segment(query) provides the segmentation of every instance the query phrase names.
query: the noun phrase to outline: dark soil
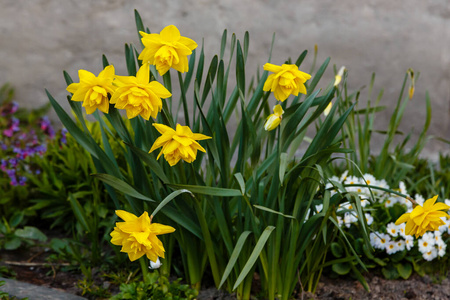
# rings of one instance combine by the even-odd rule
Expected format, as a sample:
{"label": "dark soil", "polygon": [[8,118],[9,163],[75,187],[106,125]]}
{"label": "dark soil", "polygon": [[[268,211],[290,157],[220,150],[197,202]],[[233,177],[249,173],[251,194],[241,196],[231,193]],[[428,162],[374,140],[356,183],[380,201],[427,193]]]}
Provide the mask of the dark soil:
{"label": "dark soil", "polygon": [[[369,274],[366,278],[371,290],[367,292],[359,282],[350,278],[339,278],[335,279],[322,277],[317,289],[316,294],[306,293],[296,295],[295,299],[306,300],[310,299],[343,300],[371,299],[390,300],[404,300],[408,299],[423,300],[435,299],[450,300],[450,276],[437,283],[430,276],[421,277],[413,274],[409,280],[387,280],[377,276]],[[10,251],[0,251],[0,265],[5,266],[16,274],[15,279],[21,281],[64,291],[72,294],[81,295],[81,289],[77,287],[77,282],[82,279],[82,275],[67,271],[64,263],[50,263],[45,260],[47,253],[41,249],[33,249]],[[214,288],[208,288],[201,291],[198,300],[206,300],[221,299],[225,300],[236,299],[236,297],[223,291],[218,291]],[[9,274],[0,274],[7,278]]]}
{"label": "dark soil", "polygon": [[0,251],[0,266],[3,266],[7,268],[8,272],[0,275],[4,277],[11,277],[19,281],[25,282],[37,285],[60,290],[72,294],[81,295],[81,291],[77,286],[77,282],[83,278],[81,274],[65,270],[68,264],[61,262],[50,263],[44,259],[49,255],[46,251],[41,248],[32,248],[26,250],[20,249],[12,251],[8,251],[4,250]]}

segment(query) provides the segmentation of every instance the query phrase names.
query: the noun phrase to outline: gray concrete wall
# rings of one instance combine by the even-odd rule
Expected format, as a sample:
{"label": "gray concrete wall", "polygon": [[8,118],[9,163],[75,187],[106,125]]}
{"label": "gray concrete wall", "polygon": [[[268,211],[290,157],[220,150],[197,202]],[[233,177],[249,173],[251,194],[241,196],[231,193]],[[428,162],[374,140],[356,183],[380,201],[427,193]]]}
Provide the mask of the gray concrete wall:
{"label": "gray concrete wall", "polygon": [[[181,30],[182,35],[192,38],[200,44],[204,36],[207,61],[218,51],[222,33],[225,28],[242,40],[245,30],[250,32],[249,70],[254,70],[266,62],[273,32],[277,33],[272,62],[280,64],[289,56],[296,57],[305,49],[312,51],[317,43],[319,51],[319,63],[330,55],[332,64],[348,67],[350,88],[356,89],[369,83],[373,71],[377,74],[375,93],[382,87],[386,90],[381,104],[391,106],[396,101],[405,72],[409,67],[421,73],[411,105],[407,109],[402,126],[402,130],[409,131],[413,126],[416,134],[420,132],[425,116],[425,91],[429,90],[432,102],[433,118],[430,133],[450,140],[450,2],[446,0],[423,1],[419,0],[340,1],[288,0],[230,0],[226,1],[198,0],[139,1],[135,0],[75,0],[71,1],[51,0],[0,0],[0,84],[10,81],[17,89],[17,100],[23,105],[35,107],[48,102],[43,89],[47,88],[58,99],[64,101],[66,93],[62,70],[67,70],[77,81],[77,69],[87,69],[97,74],[101,69],[101,54],[105,53],[120,75],[126,73],[123,53],[124,43],[139,43],[135,29],[133,9],[139,9],[145,25],[154,32],[158,32],[167,25],[174,24]],[[440,142],[431,142],[425,154],[435,158],[438,151],[449,152],[449,146]],[[384,129],[388,120],[388,113],[379,118],[378,129]],[[332,69],[330,67],[325,79],[332,80]],[[305,66],[311,65],[312,55],[308,56]],[[367,96],[363,92],[362,101]]]}

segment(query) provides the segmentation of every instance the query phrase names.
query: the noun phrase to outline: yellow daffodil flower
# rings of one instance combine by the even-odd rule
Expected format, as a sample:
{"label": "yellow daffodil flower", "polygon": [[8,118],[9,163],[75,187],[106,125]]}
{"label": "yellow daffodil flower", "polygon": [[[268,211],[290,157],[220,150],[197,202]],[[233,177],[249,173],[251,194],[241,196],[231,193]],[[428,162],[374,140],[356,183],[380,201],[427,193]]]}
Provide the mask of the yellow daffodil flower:
{"label": "yellow daffodil flower", "polygon": [[138,59],[156,66],[156,68],[161,76],[163,75],[171,68],[183,73],[188,71],[188,60],[187,58],[197,46],[196,42],[186,37],[182,37],[177,27],[173,25],[169,25],[162,30],[159,34],[148,34],[144,32],[140,31],[142,43],[145,47],[138,57]]}
{"label": "yellow daffodil flower", "polygon": [[106,67],[103,71],[101,71],[97,77],[92,73],[85,70],[79,70],[78,73],[80,81],[79,83],[71,83],[66,90],[73,94],[71,100],[83,102],[82,106],[85,107],[87,114],[92,114],[97,108],[104,113],[109,113],[109,103],[108,94],[113,94],[115,89],[112,83],[114,79],[115,75],[114,67],[111,65]]}
{"label": "yellow daffodil flower", "polygon": [[441,210],[449,210],[450,206],[443,203],[435,203],[438,197],[437,195],[432,198],[425,201],[423,207],[419,205],[416,206],[411,213],[406,213],[399,217],[399,218],[394,224],[398,225],[406,222],[405,233],[408,235],[414,235],[418,238],[428,231],[434,231],[438,229],[441,225],[445,224],[441,217],[450,218],[450,216],[446,213]]}
{"label": "yellow daffodil flower", "polygon": [[281,122],[282,119],[282,115],[284,112],[281,106],[282,105],[277,104],[273,109],[274,113],[268,116],[265,123],[264,127],[266,131],[270,131],[278,127]]}
{"label": "yellow daffodil flower", "polygon": [[158,257],[164,258],[164,253],[165,251],[162,242],[156,237],[159,235],[174,232],[175,230],[173,227],[156,223],[151,223],[151,219],[146,211],[139,217],[123,210],[116,210],[116,214],[126,222],[117,222],[116,226],[111,234],[111,244],[122,246],[121,252],[127,253],[131,261],[135,261],[144,255],[146,255],[149,260],[155,263],[158,261]]}
{"label": "yellow daffodil flower", "polygon": [[286,100],[290,94],[296,96],[300,93],[306,94],[306,88],[304,83],[312,77],[308,74],[299,70],[295,64],[284,64],[280,66],[268,63],[264,64],[264,70],[266,70],[275,73],[268,76],[263,88],[264,91],[270,91],[274,92],[274,95],[277,100],[282,101]]}
{"label": "yellow daffodil flower", "polygon": [[163,85],[156,81],[149,82],[149,64],[144,64],[139,70],[135,76],[116,76],[115,83],[118,87],[111,98],[110,103],[115,104],[115,107],[119,109],[125,109],[128,118],[131,119],[140,114],[145,120],[149,120],[150,116],[156,118],[162,107],[162,102],[161,98],[166,98],[171,96],[171,94]]}
{"label": "yellow daffodil flower", "polygon": [[193,162],[196,158],[198,149],[203,152],[207,151],[196,141],[201,140],[210,139],[211,137],[202,134],[192,133],[191,129],[187,126],[182,126],[177,123],[176,130],[174,130],[166,125],[154,123],[153,126],[163,135],[157,138],[149,152],[150,153],[158,148],[163,147],[157,158],[158,160],[163,153],[167,162],[172,166],[176,165],[179,161],[181,159],[189,163]]}

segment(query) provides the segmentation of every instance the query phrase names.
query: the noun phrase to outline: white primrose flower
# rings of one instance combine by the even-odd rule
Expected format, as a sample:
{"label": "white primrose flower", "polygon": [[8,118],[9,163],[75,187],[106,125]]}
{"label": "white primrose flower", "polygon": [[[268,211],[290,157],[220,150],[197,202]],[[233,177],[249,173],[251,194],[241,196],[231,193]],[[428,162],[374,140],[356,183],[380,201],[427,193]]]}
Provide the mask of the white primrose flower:
{"label": "white primrose flower", "polygon": [[391,239],[391,237],[389,235],[380,233],[378,243],[373,247],[381,250],[385,250],[387,246]]}
{"label": "white primrose flower", "polygon": [[365,216],[366,220],[368,226],[369,224],[369,226],[373,223],[374,219],[370,213],[365,213]]}
{"label": "white primrose flower", "polygon": [[314,214],[320,213],[323,209],[323,204],[317,204],[319,205],[315,205],[315,209],[314,212],[313,210]]}
{"label": "white primrose flower", "polygon": [[398,250],[397,243],[395,241],[391,241],[387,243],[386,248],[386,253],[390,255],[396,253]]}
{"label": "white primrose flower", "polygon": [[428,261],[432,261],[433,259],[437,257],[438,253],[436,249],[434,248],[431,249],[431,250],[425,253],[423,253],[423,258]]}
{"label": "white primrose flower", "polygon": [[447,244],[442,240],[440,242],[436,243],[438,254],[439,257],[443,257],[446,253]]}
{"label": "white primrose flower", "polygon": [[[361,182],[359,178],[355,176],[349,176],[345,179],[344,183],[345,185],[349,185],[360,184]],[[361,187],[355,186],[346,186],[345,189],[349,192],[356,192],[361,191]]]}
{"label": "white primrose flower", "polygon": [[408,195],[405,183],[402,181],[400,181],[399,184],[400,193],[407,195]]}
{"label": "white primrose flower", "polygon": [[150,260],[149,267],[149,269],[157,269],[161,267],[162,263],[160,261],[159,257],[158,257],[156,262],[154,262]]}
{"label": "white primrose flower", "polygon": [[362,198],[361,196],[360,200],[361,198],[361,207],[365,207],[370,204],[370,201],[366,200],[369,199],[367,195],[367,198]]}
{"label": "white primrose flower", "polygon": [[438,230],[439,231],[434,231],[434,237],[435,243],[436,243],[442,240],[442,233]]}
{"label": "white primrose flower", "polygon": [[[450,206],[450,199],[445,199],[444,202],[445,204]],[[449,211],[450,211],[450,210],[449,209]]]}
{"label": "white primrose flower", "polygon": [[392,222],[388,224],[386,228],[388,234],[392,236],[393,237],[397,237],[399,233],[398,227],[395,225],[396,224]]}
{"label": "white primrose flower", "polygon": [[405,250],[406,247],[405,242],[404,240],[400,240],[396,241],[396,246],[397,244],[398,251],[402,251]]}
{"label": "white primrose flower", "polygon": [[429,241],[433,244],[435,243],[435,237],[433,232],[430,231],[423,234],[422,239]]}
{"label": "white primrose flower", "polygon": [[422,254],[428,253],[429,252],[433,249],[435,249],[434,244],[434,240],[431,240],[422,238],[418,240],[419,250]]}
{"label": "white primrose flower", "polygon": [[405,246],[408,251],[412,249],[410,248],[413,248],[414,244],[414,240],[413,236],[410,236],[408,235],[404,237],[405,239]]}
{"label": "white primrose flower", "polygon": [[395,205],[398,201],[397,197],[391,196],[389,196],[385,201],[385,207],[391,207]]}
{"label": "white primrose flower", "polygon": [[[366,182],[367,184],[368,185],[376,185],[377,181],[375,177],[371,174],[367,173],[363,175],[364,180],[361,181],[365,184]],[[365,183],[364,181],[365,179]]]}
{"label": "white primrose flower", "polygon": [[344,171],[339,180],[340,182],[344,182],[347,178],[348,173],[349,171],[347,170],[345,171]]}
{"label": "white primrose flower", "polygon": [[376,248],[375,245],[376,245],[380,242],[377,240],[381,239],[379,237],[379,233],[372,232],[369,234],[370,242],[371,246],[375,248]]}
{"label": "white primrose flower", "polygon": [[344,223],[347,228],[351,228],[350,227],[352,223],[355,223],[359,220],[352,214],[354,213],[345,213],[344,218]]}
{"label": "white primrose flower", "polygon": [[416,194],[414,198],[414,199],[417,203],[418,204],[421,206],[423,206],[423,205],[425,201],[424,197],[420,196],[422,195]]}
{"label": "white primrose flower", "polygon": [[397,227],[399,235],[400,236],[403,238],[407,238],[406,237],[405,231],[406,223],[402,223],[398,225],[397,226]]}

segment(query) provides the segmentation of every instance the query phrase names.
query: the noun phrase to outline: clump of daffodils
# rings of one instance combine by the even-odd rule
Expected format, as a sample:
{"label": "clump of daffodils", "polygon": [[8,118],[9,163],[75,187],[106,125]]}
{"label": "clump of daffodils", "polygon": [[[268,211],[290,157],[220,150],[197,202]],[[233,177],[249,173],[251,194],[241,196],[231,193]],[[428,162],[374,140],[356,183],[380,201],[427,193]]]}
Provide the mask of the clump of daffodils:
{"label": "clump of daffodils", "polygon": [[[186,37],[181,36],[179,30],[173,25],[169,25],[158,34],[148,34],[144,32],[140,32],[145,47],[138,58],[144,62],[141,68],[137,71],[136,76],[121,76],[115,75],[114,66],[107,66],[97,77],[89,71],[79,70],[80,83],[73,83],[66,88],[72,94],[71,101],[82,101],[87,113],[92,114],[98,109],[104,113],[109,113],[109,104],[114,104],[116,109],[125,109],[128,120],[140,116],[147,121],[151,117],[156,119],[163,106],[162,100],[172,96],[171,92],[156,80],[150,80],[150,64],[155,65],[160,75],[164,75],[171,68],[181,72],[187,72],[189,67],[187,58],[197,46],[194,41]],[[159,157],[163,154],[168,163],[172,166],[176,165],[180,160],[190,163],[196,159],[198,150],[207,152],[197,141],[212,138],[205,135],[194,133],[186,126],[177,125],[176,130],[162,124],[154,124],[155,128],[162,134],[154,143],[149,152],[162,147]]]}
{"label": "clump of daffodils", "polygon": [[117,222],[116,226],[111,234],[111,243],[115,245],[122,246],[121,251],[127,253],[131,261],[134,261],[145,255],[146,255],[149,260],[153,262],[155,267],[159,262],[159,257],[164,258],[164,253],[165,251],[162,242],[158,239],[157,235],[170,233],[176,231],[173,227],[156,223],[152,223],[150,218],[147,212],[145,212],[139,217],[123,210],[116,210],[116,214],[125,222]]}

